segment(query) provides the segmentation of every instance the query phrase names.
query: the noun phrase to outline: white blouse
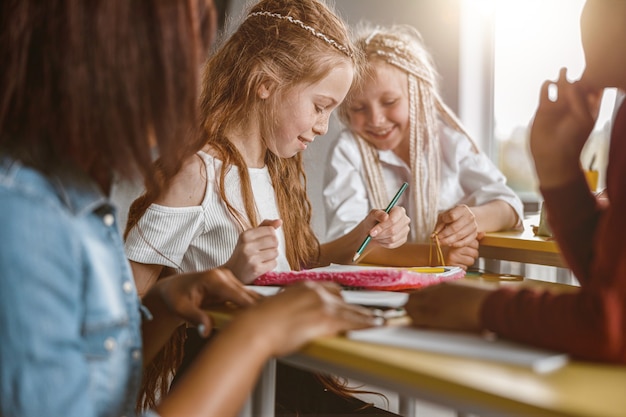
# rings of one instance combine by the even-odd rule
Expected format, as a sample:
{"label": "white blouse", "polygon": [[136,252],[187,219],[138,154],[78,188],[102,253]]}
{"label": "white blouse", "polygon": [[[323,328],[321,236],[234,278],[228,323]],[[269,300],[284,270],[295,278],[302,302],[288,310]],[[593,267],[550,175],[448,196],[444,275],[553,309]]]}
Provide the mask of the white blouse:
{"label": "white blouse", "polygon": [[[519,219],[523,219],[523,204],[515,192],[506,185],[506,178],[483,152],[477,154],[473,151],[470,143],[463,135],[440,123],[441,157],[441,168],[438,210],[443,211],[458,205],[478,206],[494,200],[503,200],[513,207]],[[347,233],[363,220],[372,208],[367,195],[364,166],[356,140],[350,131],[344,130],[330,151],[325,173],[323,194],[325,202],[327,227],[324,241],[330,241]],[[411,183],[410,167],[391,150],[378,150],[389,201],[404,181]],[[405,207],[408,217],[414,218],[416,211],[410,186],[400,199],[397,205]],[[409,240],[415,241],[416,232],[412,227]]]}
{"label": "white blouse", "polygon": [[[163,265],[173,268],[179,273],[200,271],[221,266],[230,258],[236,246],[240,233],[240,229],[236,221],[228,211],[218,192],[219,170],[222,162],[203,152],[197,152],[205,163],[207,180],[205,195],[200,206],[174,207],[152,204],[138,223],[130,232],[125,243],[125,250],[128,258],[138,263]],[[260,220],[279,218],[275,195],[267,167],[262,168],[248,168],[255,203]],[[227,172],[225,180],[225,193],[234,208],[245,213],[240,190],[241,186],[237,168],[234,167]],[[282,227],[276,230],[279,243],[279,254],[275,271],[289,271],[290,267],[286,257],[284,233]]]}

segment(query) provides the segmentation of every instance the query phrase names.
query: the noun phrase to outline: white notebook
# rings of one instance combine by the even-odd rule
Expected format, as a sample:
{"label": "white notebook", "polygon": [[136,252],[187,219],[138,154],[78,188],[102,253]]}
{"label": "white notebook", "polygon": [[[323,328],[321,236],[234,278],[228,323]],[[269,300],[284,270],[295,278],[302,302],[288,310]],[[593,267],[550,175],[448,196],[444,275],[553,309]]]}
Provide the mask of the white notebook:
{"label": "white notebook", "polygon": [[[341,290],[341,295],[347,303],[360,305],[393,308],[400,308],[404,306],[408,299],[408,293],[401,292],[385,291],[359,290]],[[246,287],[258,293],[267,296],[275,295],[283,287],[275,286],[261,286],[249,285]]]}
{"label": "white notebook", "polygon": [[348,332],[347,338],[354,340],[438,353],[502,362],[531,368],[534,372],[543,373],[551,372],[565,365],[568,361],[568,355],[561,353],[539,349],[499,339],[490,339],[477,334],[472,334],[457,332],[419,329],[407,326],[389,326]]}

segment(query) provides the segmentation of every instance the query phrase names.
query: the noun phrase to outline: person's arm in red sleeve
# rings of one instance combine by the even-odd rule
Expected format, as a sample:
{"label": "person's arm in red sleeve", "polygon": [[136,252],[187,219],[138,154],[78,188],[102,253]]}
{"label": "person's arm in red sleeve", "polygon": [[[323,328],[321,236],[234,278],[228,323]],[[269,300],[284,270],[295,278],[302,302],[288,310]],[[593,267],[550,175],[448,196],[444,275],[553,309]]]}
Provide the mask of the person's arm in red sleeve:
{"label": "person's arm in red sleeve", "polygon": [[595,232],[601,212],[596,199],[590,191],[588,187],[582,171],[580,171],[580,175],[563,187],[548,189],[541,188],[547,210],[547,217],[563,258],[583,287],[588,280],[594,251],[593,248]]}

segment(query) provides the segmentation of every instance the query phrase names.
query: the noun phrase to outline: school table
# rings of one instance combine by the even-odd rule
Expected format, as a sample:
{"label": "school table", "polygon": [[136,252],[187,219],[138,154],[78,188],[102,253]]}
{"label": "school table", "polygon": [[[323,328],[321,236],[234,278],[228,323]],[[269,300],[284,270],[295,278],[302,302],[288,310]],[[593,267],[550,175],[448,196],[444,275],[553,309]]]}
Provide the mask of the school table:
{"label": "school table", "polygon": [[533,225],[538,225],[539,221],[538,216],[530,216],[523,221],[524,229],[520,231],[516,231],[518,230],[487,233],[480,242],[479,251],[479,256],[483,258],[512,261],[516,262],[537,264],[564,268],[566,265],[561,257],[558,245],[555,241],[550,238],[535,235],[532,228]]}
{"label": "school table", "polygon": [[[401,396],[400,415],[415,416],[414,403],[406,399],[416,398],[446,406],[463,413],[472,413],[483,416],[505,415],[522,416],[621,417],[626,414],[626,366],[609,365],[572,361],[556,371],[545,374],[536,373],[529,368],[503,363],[367,343],[336,336],[315,340],[296,353],[278,360],[304,369],[336,375],[397,392]],[[274,405],[275,360],[271,360],[265,367],[253,394],[240,416],[273,416]],[[565,292],[576,288],[559,284],[526,280],[521,283],[507,283],[502,285],[544,285],[561,287]],[[211,311],[217,322],[228,320],[229,312]]]}
{"label": "school table", "polygon": [[442,405],[464,413],[470,413],[482,416],[504,415],[533,416],[611,417],[624,416],[626,409],[626,367],[613,366],[573,362],[549,374],[538,374],[527,368],[492,362],[364,343],[337,337],[332,337],[315,341],[298,353],[281,360],[293,365],[319,372],[326,372],[392,390],[408,398],[418,398]]}
{"label": "school table", "polygon": [[496,273],[500,272],[500,261],[511,261],[523,264],[535,264],[556,267],[557,282],[571,284],[571,273],[561,256],[558,244],[551,238],[536,236],[533,231],[533,226],[539,225],[539,215],[528,216],[523,222],[524,230],[518,230],[487,233],[480,242],[479,249],[479,257],[485,259],[485,269]]}

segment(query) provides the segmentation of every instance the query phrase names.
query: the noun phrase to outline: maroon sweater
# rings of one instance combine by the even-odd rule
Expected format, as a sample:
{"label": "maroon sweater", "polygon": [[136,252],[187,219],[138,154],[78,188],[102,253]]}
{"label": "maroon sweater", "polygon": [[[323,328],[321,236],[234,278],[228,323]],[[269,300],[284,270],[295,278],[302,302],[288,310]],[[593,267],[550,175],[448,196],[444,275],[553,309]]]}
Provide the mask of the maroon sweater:
{"label": "maroon sweater", "polygon": [[488,296],[481,312],[481,319],[484,326],[504,337],[541,347],[566,352],[578,359],[626,363],[626,105],[622,105],[614,122],[611,140],[607,178],[608,207],[601,208],[588,188],[582,171],[575,181],[559,188],[541,190],[545,200],[552,230],[564,258],[581,284],[580,291],[562,294],[546,291],[501,289]]}

